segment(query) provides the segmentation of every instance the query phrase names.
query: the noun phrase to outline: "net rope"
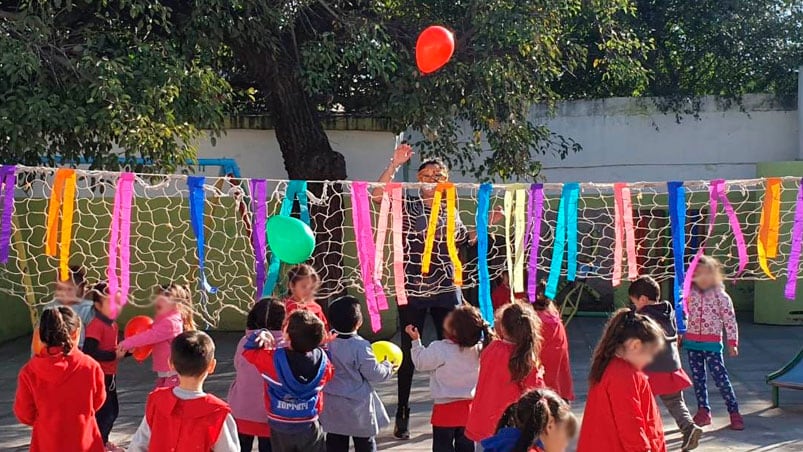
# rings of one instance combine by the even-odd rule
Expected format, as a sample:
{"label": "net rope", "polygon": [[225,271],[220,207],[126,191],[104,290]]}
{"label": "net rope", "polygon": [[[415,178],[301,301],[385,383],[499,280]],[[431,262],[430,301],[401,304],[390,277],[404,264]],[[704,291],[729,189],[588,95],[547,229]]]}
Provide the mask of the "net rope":
{"label": "net rope", "polygon": [[[190,283],[198,313],[207,325],[216,326],[226,309],[245,313],[254,300],[254,255],[251,243],[251,211],[247,179],[206,176],[204,218],[207,279],[220,290],[214,295],[200,290],[195,237],[190,226],[187,176],[136,174],[131,224],[130,305],[148,307],[153,286],[172,281]],[[35,309],[52,300],[53,282],[57,280],[58,257],[47,257],[44,252],[48,202],[56,169],[18,166],[17,171],[11,255],[8,264],[0,267],[0,291],[26,302]],[[726,181],[727,197],[736,212],[745,237],[750,259],[745,271],[737,275],[738,257],[728,218],[722,211],[717,215],[712,236],[706,238],[709,214],[708,181],[686,181],[686,264],[704,240],[706,252],[721,260],[727,279],[756,280],[770,279],[758,265],[757,240],[766,180],[760,179]],[[352,222],[349,181],[320,182],[308,191],[312,228],[316,233],[316,253],[328,253],[342,246],[343,266],[317,265],[322,284],[318,295],[322,300],[348,291],[356,295],[364,292]],[[77,190],[70,262],[86,267],[90,283],[105,278],[108,261],[108,246],[115,190],[120,173],[77,169]],[[578,207],[578,275],[608,285],[612,279],[615,229],[613,184],[582,183]],[[666,183],[630,183],[639,271],[664,282],[675,277]],[[781,178],[780,231],[777,257],[768,261],[771,273],[784,279],[791,248],[791,230],[800,178]],[[539,280],[547,277],[554,243],[557,212],[562,184],[544,184],[544,211],[537,259]],[[507,272],[504,221],[490,226],[488,262],[491,280]],[[470,231],[474,227],[479,184],[457,184],[457,214]],[[463,290],[469,292],[478,285],[476,246],[465,241],[459,248],[464,274]],[[384,269],[381,285],[390,300],[394,294],[392,233],[388,231],[384,247]],[[269,180],[267,215],[278,214],[288,181]],[[429,296],[450,286],[448,274],[438,284],[408,289],[408,296]],[[504,206],[505,185],[493,185],[490,207]],[[407,201],[415,198],[422,184],[403,183]],[[369,202],[375,238],[380,203]],[[330,206],[342,206],[335,217]],[[368,183],[369,190],[383,184]],[[281,281],[276,291],[284,291]],[[405,275],[406,281],[415,275]]]}

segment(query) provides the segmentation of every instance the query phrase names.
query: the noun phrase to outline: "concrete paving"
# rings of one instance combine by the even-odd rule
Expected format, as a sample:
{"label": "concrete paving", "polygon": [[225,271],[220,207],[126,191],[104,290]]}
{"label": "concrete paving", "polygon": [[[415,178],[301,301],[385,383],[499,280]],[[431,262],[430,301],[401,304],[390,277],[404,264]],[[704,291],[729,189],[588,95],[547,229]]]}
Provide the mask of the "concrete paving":
{"label": "concrete paving", "polygon": [[[746,423],[746,431],[736,432],[727,429],[728,419],[724,405],[715,388],[711,395],[714,424],[707,429],[698,451],[737,451],[741,452],[778,451],[803,451],[803,391],[781,391],[781,408],[770,409],[770,389],[764,382],[765,375],[779,368],[794,356],[803,345],[803,328],[753,325],[747,319],[740,322],[742,336],[740,357],[728,360],[728,366]],[[29,339],[21,339],[0,346],[0,353],[6,363],[0,371],[0,404],[7,408],[0,416],[0,451],[26,451],[31,430],[17,423],[11,411],[18,370],[28,358]],[[149,369],[149,361],[142,365],[127,359],[120,367],[118,382],[121,412],[111,439],[119,444],[126,444],[141,420],[146,396],[153,383],[153,375]],[[408,442],[393,439],[390,431],[381,432],[378,449],[390,451],[418,451],[431,450],[429,418],[431,405],[426,374],[416,374],[412,397],[412,437]],[[587,392],[586,378],[591,351],[601,331],[603,320],[578,318],[572,322],[568,330],[571,346],[572,361],[578,399],[573,407],[576,414],[581,417]],[[240,335],[236,333],[212,333],[218,348],[218,372],[208,380],[207,390],[223,398],[233,377],[232,354]],[[395,409],[395,379],[378,388],[391,416]],[[668,413],[664,413],[669,449],[679,450],[679,435]],[[687,399],[694,412],[694,395],[688,390]]]}

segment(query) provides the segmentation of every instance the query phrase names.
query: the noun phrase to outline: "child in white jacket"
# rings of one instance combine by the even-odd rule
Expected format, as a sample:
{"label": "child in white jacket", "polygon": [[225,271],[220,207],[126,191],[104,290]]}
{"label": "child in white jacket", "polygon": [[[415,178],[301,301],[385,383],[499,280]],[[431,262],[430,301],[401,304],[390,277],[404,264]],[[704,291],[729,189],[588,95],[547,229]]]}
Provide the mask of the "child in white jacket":
{"label": "child in white jacket", "polygon": [[462,452],[474,452],[474,443],[464,436],[465,426],[477,383],[479,368],[479,355],[483,346],[488,344],[492,338],[490,327],[482,318],[478,310],[471,306],[463,305],[450,312],[444,322],[444,340],[434,341],[427,348],[422,345],[419,332],[413,325],[408,325],[405,330],[412,340],[411,357],[416,370],[430,372],[430,390],[434,403],[431,419],[433,431],[433,452],[449,451]]}

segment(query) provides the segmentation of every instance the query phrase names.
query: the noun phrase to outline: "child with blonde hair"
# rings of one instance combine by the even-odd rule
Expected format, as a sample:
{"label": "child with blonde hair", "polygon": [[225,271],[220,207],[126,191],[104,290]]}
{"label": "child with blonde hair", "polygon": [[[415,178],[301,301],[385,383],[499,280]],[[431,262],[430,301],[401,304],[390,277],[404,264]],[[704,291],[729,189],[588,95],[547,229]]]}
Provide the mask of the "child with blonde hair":
{"label": "child with blonde hair", "polygon": [[744,430],[744,421],[739,411],[738,403],[723,358],[723,329],[727,334],[727,347],[730,357],[738,357],[738,326],[732,301],[725,290],[720,263],[712,257],[702,256],[699,260],[693,275],[686,275],[693,278],[693,284],[686,299],[688,319],[686,332],[683,344],[688,354],[694,388],[698,406],[698,410],[694,418],[695,424],[702,426],[711,425],[711,414],[708,396],[706,366],[723,398],[730,416],[730,428],[734,430]]}
{"label": "child with blonde hair", "polygon": [[119,343],[118,348],[121,352],[129,352],[135,348],[149,345],[153,345],[152,360],[152,367],[157,376],[155,388],[177,386],[179,382],[178,375],[170,365],[171,341],[183,332],[196,330],[195,326],[189,288],[180,284],[172,283],[156,287],[154,294],[155,319],[151,329],[132,336]]}

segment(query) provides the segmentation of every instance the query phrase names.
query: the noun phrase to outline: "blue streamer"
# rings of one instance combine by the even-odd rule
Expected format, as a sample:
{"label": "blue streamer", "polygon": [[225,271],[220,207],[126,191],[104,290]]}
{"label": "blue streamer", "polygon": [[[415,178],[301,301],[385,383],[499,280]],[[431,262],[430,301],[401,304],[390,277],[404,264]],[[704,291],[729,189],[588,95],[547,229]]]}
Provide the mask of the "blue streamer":
{"label": "blue streamer", "polygon": [[[284,216],[291,216],[294,201],[298,198],[299,206],[300,219],[309,226],[311,226],[311,220],[308,207],[307,186],[307,182],[302,180],[290,180],[288,184],[279,215]],[[273,292],[278,282],[281,263],[276,255],[272,253],[271,256],[267,280],[263,289],[263,296],[270,296]]]}
{"label": "blue streamer", "polygon": [[682,181],[671,181],[667,183],[669,199],[669,209],[675,274],[674,283],[674,302],[677,326],[679,333],[685,333],[686,331],[682,295],[682,290],[685,277],[685,251],[686,197],[685,188]]}
{"label": "blue streamer", "polygon": [[578,183],[568,183],[564,185],[564,191],[568,190],[568,199],[565,207],[566,223],[566,235],[568,243],[567,270],[567,281],[574,281],[576,278],[578,247],[578,205],[580,188]]}
{"label": "blue streamer", "polygon": [[204,188],[205,176],[189,176],[187,181],[189,189],[190,213],[191,225],[196,239],[198,259],[199,274],[203,288],[206,292],[213,294],[217,293],[217,288],[211,286],[208,281],[205,274],[205,257],[204,234],[204,223],[203,218],[204,214],[205,194]]}
{"label": "blue streamer", "polygon": [[553,251],[545,294],[547,298],[552,299],[556,297],[565,248],[568,240],[568,260],[567,277],[571,282],[575,279],[577,264],[577,208],[579,197],[579,183],[568,183],[564,184],[558,209],[557,222],[555,230],[555,240],[553,246]]}
{"label": "blue streamer", "polygon": [[478,191],[476,217],[476,223],[479,283],[479,304],[481,315],[492,327],[494,323],[494,314],[491,296],[490,277],[487,259],[488,251],[488,214],[490,210],[490,197],[492,190],[492,184],[483,182]]}

